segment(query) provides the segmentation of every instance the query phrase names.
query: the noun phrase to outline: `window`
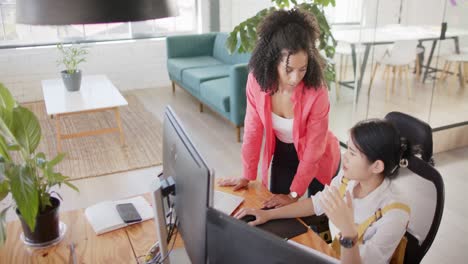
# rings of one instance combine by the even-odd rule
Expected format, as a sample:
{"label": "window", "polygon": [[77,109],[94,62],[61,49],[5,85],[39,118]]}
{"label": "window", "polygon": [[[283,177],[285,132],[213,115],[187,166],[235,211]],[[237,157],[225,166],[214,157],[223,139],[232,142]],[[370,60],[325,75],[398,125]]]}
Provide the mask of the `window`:
{"label": "window", "polygon": [[176,0],[179,10],[179,15],[175,17],[136,22],[120,23],[95,24],[79,25],[55,26],[36,26],[16,24],[15,11],[16,13],[16,0],[0,0],[0,46],[22,46],[48,44],[52,44],[60,42],[91,41],[100,41],[155,37],[168,35],[178,33],[189,33],[196,32],[196,0]]}
{"label": "window", "polygon": [[361,19],[361,16],[363,0],[335,0],[335,7],[330,6],[325,9],[325,13],[329,22],[333,24],[356,23],[360,23]]}

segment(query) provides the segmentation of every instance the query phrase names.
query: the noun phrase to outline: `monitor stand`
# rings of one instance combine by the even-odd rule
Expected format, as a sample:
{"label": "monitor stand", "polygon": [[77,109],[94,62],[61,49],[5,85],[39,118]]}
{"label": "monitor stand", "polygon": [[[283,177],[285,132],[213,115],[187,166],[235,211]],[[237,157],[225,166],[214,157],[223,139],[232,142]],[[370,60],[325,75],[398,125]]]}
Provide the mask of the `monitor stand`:
{"label": "monitor stand", "polygon": [[159,242],[159,246],[161,255],[161,260],[165,260],[161,263],[167,264],[171,264],[168,256],[167,229],[167,224],[165,215],[164,210],[164,203],[163,188],[161,184],[162,180],[158,177],[152,184],[151,189],[153,208],[156,229]]}

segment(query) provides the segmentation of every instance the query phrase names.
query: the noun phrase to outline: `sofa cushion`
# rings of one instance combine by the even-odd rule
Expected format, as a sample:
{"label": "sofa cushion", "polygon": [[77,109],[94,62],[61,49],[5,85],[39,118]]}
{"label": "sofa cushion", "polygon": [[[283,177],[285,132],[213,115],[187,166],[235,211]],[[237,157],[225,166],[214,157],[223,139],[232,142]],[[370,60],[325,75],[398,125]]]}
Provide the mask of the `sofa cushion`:
{"label": "sofa cushion", "polygon": [[[228,33],[218,33],[215,38],[213,52],[213,56],[217,59],[224,62],[224,63],[231,64],[248,63],[250,59],[251,55],[250,53],[238,53],[237,51],[231,54],[230,55],[226,47],[226,42],[228,37]],[[239,45],[238,43],[237,48]]]}
{"label": "sofa cushion", "polygon": [[231,57],[227,50],[225,46],[227,38],[228,38],[228,34],[224,33],[218,33],[216,36],[214,43],[213,52],[213,56],[217,59],[227,64],[231,64]]}
{"label": "sofa cushion", "polygon": [[226,112],[230,112],[230,90],[228,86],[229,84],[229,77],[224,77],[226,78],[222,78],[203,82],[200,86],[200,96],[206,101],[210,102],[215,108],[220,108],[216,110],[221,110]]}
{"label": "sofa cushion", "polygon": [[167,65],[169,73],[173,76],[178,80],[182,80],[182,72],[185,70],[195,68],[204,67],[223,64],[224,63],[211,56],[198,56],[196,57],[173,58],[167,59]]}
{"label": "sofa cushion", "polygon": [[201,83],[207,81],[224,77],[228,76],[229,74],[230,65],[223,64],[225,65],[210,66],[208,67],[197,68],[184,70],[182,73],[182,82],[191,89],[198,94],[200,92],[199,88]]}

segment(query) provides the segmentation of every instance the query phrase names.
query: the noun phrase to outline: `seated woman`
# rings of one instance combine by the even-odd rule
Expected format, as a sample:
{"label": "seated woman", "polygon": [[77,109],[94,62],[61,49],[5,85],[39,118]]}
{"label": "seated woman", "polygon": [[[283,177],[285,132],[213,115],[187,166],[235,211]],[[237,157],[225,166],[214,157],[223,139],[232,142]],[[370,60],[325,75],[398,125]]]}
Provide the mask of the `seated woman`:
{"label": "seated woman", "polygon": [[[234,216],[240,218],[246,215],[254,215],[256,220],[248,223],[252,225],[258,225],[273,219],[301,217],[312,215],[326,214],[330,221],[330,229],[332,236],[339,238],[341,263],[388,263],[404,234],[409,220],[409,208],[403,203],[391,181],[397,175],[400,164],[404,164],[405,159],[410,153],[405,139],[401,139],[398,131],[391,123],[385,120],[374,119],[357,123],[350,131],[350,139],[348,143],[348,149],[343,157],[343,173],[333,179],[330,186],[308,199],[303,199],[296,203],[272,210],[262,210],[247,208],[241,210]],[[363,228],[358,226],[374,216],[377,212],[382,214],[374,219],[374,223]]]}

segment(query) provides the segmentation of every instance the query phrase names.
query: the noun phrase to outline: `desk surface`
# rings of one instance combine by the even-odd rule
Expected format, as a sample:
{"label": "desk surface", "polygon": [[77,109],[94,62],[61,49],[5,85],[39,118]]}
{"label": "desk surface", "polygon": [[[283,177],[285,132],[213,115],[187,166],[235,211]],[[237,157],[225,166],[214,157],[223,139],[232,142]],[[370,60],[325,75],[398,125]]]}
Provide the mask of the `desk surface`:
{"label": "desk surface", "polygon": [[[435,39],[439,39],[441,28],[432,26],[410,26],[392,25],[394,26],[389,26],[370,28],[363,28],[343,29],[333,30],[333,36],[338,41],[354,44],[372,44],[392,42],[403,40],[412,40]],[[451,37],[464,36],[468,35],[468,30],[460,28],[452,28],[448,27],[446,34],[446,37]]]}
{"label": "desk surface", "polygon": [[[140,224],[132,225],[128,227],[97,236],[88,222],[84,214],[84,209],[60,213],[60,220],[67,225],[67,232],[64,239],[57,245],[46,249],[32,249],[25,246],[19,238],[22,229],[19,221],[14,221],[7,224],[7,240],[5,245],[0,248],[0,263],[68,263],[70,257],[69,244],[75,243],[75,252],[79,263],[124,263],[134,263],[137,258],[144,255],[156,239],[156,232],[154,220],[149,220]],[[259,182],[254,182],[249,184],[249,189],[234,192],[229,188],[216,188],[219,190],[244,196],[245,200],[241,207],[254,207],[258,208],[262,207],[262,202],[271,195]],[[297,236],[292,240],[311,247],[327,254],[331,256],[335,256],[333,251],[319,236],[309,229],[307,233]],[[183,243],[179,236],[176,241],[175,248],[183,247]],[[150,201],[150,195],[146,193],[145,197]]]}

